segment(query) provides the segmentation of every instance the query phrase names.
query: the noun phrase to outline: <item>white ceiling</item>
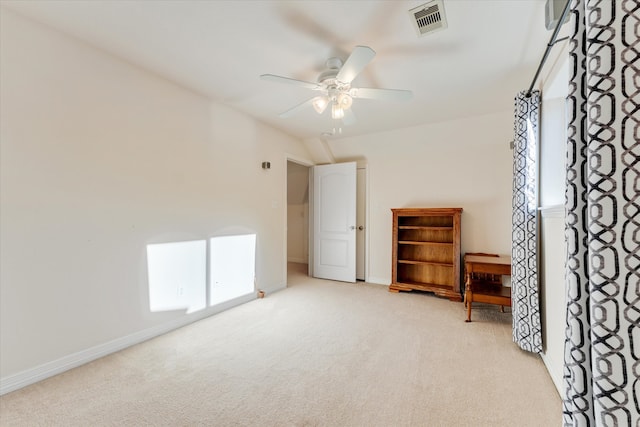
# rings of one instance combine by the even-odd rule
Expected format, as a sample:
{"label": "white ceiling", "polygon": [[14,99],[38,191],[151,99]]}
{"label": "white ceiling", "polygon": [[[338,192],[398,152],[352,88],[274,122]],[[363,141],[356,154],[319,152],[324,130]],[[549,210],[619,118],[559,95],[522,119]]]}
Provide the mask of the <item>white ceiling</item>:
{"label": "white ceiling", "polygon": [[342,136],[351,136],[512,109],[515,92],[528,88],[550,36],[544,25],[545,0],[443,0],[449,28],[418,38],[407,11],[428,1],[348,1],[326,0],[322,1],[120,0],[106,1],[50,0],[12,1],[1,3],[17,12],[58,29],[219,102],[224,103],[299,138],[318,137],[336,127],[327,110],[321,117],[310,108],[292,118],[281,119],[278,114],[315,95],[311,90],[260,80],[259,74],[269,73],[315,82],[327,58],[335,55],[345,60],[355,45],[367,45],[378,54],[352,84],[357,87],[375,87],[413,90],[414,97],[408,102],[398,102],[357,99],[352,108],[358,120],[354,125],[342,126]]}

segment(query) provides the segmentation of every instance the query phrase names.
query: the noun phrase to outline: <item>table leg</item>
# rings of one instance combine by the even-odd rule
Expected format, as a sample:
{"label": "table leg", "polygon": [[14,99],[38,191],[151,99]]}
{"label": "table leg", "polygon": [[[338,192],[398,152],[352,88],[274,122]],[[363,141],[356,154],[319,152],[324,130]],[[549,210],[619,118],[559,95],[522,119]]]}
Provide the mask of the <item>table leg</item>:
{"label": "table leg", "polygon": [[467,318],[464,322],[471,322],[472,297],[471,284],[471,278],[469,273],[468,272],[466,276],[465,291],[465,302],[467,310]]}

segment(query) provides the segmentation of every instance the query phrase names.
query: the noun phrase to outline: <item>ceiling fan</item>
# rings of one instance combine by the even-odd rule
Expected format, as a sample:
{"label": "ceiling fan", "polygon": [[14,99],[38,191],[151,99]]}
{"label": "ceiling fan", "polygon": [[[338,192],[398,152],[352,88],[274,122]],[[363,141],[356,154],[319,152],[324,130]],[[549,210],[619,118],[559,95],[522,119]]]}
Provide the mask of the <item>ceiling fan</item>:
{"label": "ceiling fan", "polygon": [[335,57],[329,58],[326,62],[327,69],[320,74],[316,83],[289,78],[271,74],[264,74],[259,77],[265,80],[295,85],[320,92],[318,95],[293,107],[278,116],[288,118],[311,104],[317,113],[322,114],[330,105],[332,119],[341,120],[346,124],[354,123],[355,116],[350,108],[354,99],[360,98],[365,99],[392,100],[409,100],[412,96],[412,92],[408,90],[368,88],[358,88],[350,86],[353,80],[375,56],[375,51],[368,46],[356,46],[345,62]]}

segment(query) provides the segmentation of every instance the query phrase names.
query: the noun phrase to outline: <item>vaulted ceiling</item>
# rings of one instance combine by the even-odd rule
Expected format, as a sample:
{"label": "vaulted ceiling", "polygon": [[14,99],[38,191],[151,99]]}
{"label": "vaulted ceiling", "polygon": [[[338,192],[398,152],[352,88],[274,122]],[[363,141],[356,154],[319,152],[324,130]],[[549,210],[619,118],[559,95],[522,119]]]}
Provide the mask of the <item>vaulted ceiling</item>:
{"label": "vaulted ceiling", "polygon": [[[376,132],[457,118],[486,114],[511,109],[515,92],[528,88],[550,36],[545,27],[545,0],[443,0],[448,28],[419,37],[411,21],[409,10],[429,1],[349,1],[327,0],[322,1],[122,0],[103,1],[47,0],[15,1],[2,1],[3,6],[48,25],[214,100],[232,107],[297,137],[308,138],[331,134],[336,138]],[[316,95],[313,90],[261,80],[259,75],[269,73],[315,82],[329,56],[346,59],[356,45],[370,46],[377,55],[353,81],[353,86],[412,90],[414,96],[408,102],[356,99],[352,107],[357,121],[348,127],[332,119],[329,111],[320,116],[310,107],[287,119],[280,118],[278,114]]]}

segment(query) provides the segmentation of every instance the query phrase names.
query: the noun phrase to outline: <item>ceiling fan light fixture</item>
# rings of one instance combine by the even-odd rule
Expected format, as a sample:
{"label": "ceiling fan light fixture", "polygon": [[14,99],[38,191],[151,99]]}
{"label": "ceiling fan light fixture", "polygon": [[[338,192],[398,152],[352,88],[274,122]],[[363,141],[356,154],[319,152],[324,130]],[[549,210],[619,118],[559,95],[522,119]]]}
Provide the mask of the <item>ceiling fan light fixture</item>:
{"label": "ceiling fan light fixture", "polygon": [[322,114],[324,112],[328,105],[329,99],[325,96],[318,96],[312,101],[312,105],[315,110],[318,114]]}
{"label": "ceiling fan light fixture", "polygon": [[[407,100],[411,98],[412,92],[407,90],[372,88],[355,88],[351,86],[352,82],[373,59],[376,51],[366,46],[356,46],[344,62],[337,57],[329,58],[326,62],[326,69],[320,73],[317,83],[269,74],[264,74],[259,77],[264,80],[294,85],[319,92],[314,96],[278,115],[282,118],[288,118],[311,105],[318,114],[322,115],[331,103],[331,116],[333,120],[339,120],[346,125],[352,124],[355,120],[355,116],[351,107],[355,98],[386,100]],[[441,2],[444,0],[429,0],[433,2]],[[437,8],[436,12],[440,13],[441,9]]]}
{"label": "ceiling fan light fixture", "polygon": [[351,106],[353,102],[352,98],[349,94],[345,93],[341,93],[337,98],[337,102],[343,110],[348,110]]}
{"label": "ceiling fan light fixture", "polygon": [[334,102],[332,105],[332,111],[331,109],[332,118],[335,119],[341,119],[344,117],[344,113],[345,114],[343,109],[338,102]]}

